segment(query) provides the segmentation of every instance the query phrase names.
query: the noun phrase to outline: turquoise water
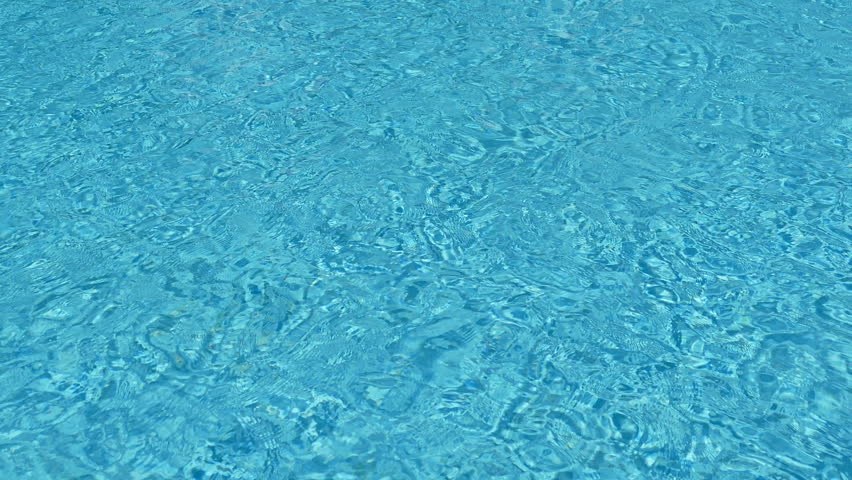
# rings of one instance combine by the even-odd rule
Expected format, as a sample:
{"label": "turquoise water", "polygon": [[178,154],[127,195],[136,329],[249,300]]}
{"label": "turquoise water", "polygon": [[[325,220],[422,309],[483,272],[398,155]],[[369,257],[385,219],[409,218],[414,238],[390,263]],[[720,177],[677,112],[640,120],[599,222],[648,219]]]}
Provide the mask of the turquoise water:
{"label": "turquoise water", "polygon": [[850,479],[850,373],[852,350],[852,227],[849,186],[852,181],[852,4],[844,1],[341,0],[101,1],[5,0],[0,9],[0,477],[7,479],[560,479]]}

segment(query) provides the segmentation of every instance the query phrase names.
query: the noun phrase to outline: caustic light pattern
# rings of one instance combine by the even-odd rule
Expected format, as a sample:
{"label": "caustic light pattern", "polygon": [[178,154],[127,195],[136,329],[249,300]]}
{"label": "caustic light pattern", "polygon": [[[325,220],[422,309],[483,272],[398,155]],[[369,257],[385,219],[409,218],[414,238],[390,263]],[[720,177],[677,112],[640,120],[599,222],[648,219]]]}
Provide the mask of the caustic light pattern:
{"label": "caustic light pattern", "polygon": [[736,1],[732,0],[333,0],[3,0],[0,14],[0,478],[45,480],[512,479],[590,479],[849,480],[851,469],[850,375],[852,348],[852,229],[849,186],[852,179],[852,4],[839,0]]}

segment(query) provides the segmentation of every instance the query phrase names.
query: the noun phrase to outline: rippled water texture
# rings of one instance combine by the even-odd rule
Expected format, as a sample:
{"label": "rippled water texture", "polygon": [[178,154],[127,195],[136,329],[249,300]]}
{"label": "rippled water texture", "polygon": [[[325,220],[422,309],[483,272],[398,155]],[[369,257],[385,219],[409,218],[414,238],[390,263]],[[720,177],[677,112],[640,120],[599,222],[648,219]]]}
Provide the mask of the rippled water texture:
{"label": "rippled water texture", "polygon": [[13,480],[546,479],[846,480],[850,479],[852,315],[850,184],[852,180],[852,4],[842,0],[732,1],[434,0],[3,0],[0,14],[0,478]]}

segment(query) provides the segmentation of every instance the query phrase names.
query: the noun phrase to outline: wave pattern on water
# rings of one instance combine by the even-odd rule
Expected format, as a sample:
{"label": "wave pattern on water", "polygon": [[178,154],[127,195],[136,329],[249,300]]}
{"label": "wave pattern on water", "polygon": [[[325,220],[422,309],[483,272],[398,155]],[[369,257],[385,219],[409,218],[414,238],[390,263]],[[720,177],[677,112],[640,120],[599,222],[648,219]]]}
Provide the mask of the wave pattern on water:
{"label": "wave pattern on water", "polygon": [[621,1],[573,0],[502,1],[354,0],[120,2],[7,0],[0,11],[0,315],[0,473],[5,478],[70,479],[464,479],[485,478],[564,479],[847,479],[850,474],[850,373],[852,298],[850,207],[852,12],[846,2]]}

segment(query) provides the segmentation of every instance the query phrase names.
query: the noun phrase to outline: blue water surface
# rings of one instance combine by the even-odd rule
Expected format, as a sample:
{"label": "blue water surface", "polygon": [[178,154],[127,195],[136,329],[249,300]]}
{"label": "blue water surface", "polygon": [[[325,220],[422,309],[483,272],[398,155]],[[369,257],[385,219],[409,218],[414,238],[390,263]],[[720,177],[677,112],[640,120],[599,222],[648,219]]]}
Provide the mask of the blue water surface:
{"label": "blue water surface", "polygon": [[852,3],[845,0],[4,0],[0,5],[0,478],[9,480],[584,479],[847,480],[852,474],[852,362]]}

